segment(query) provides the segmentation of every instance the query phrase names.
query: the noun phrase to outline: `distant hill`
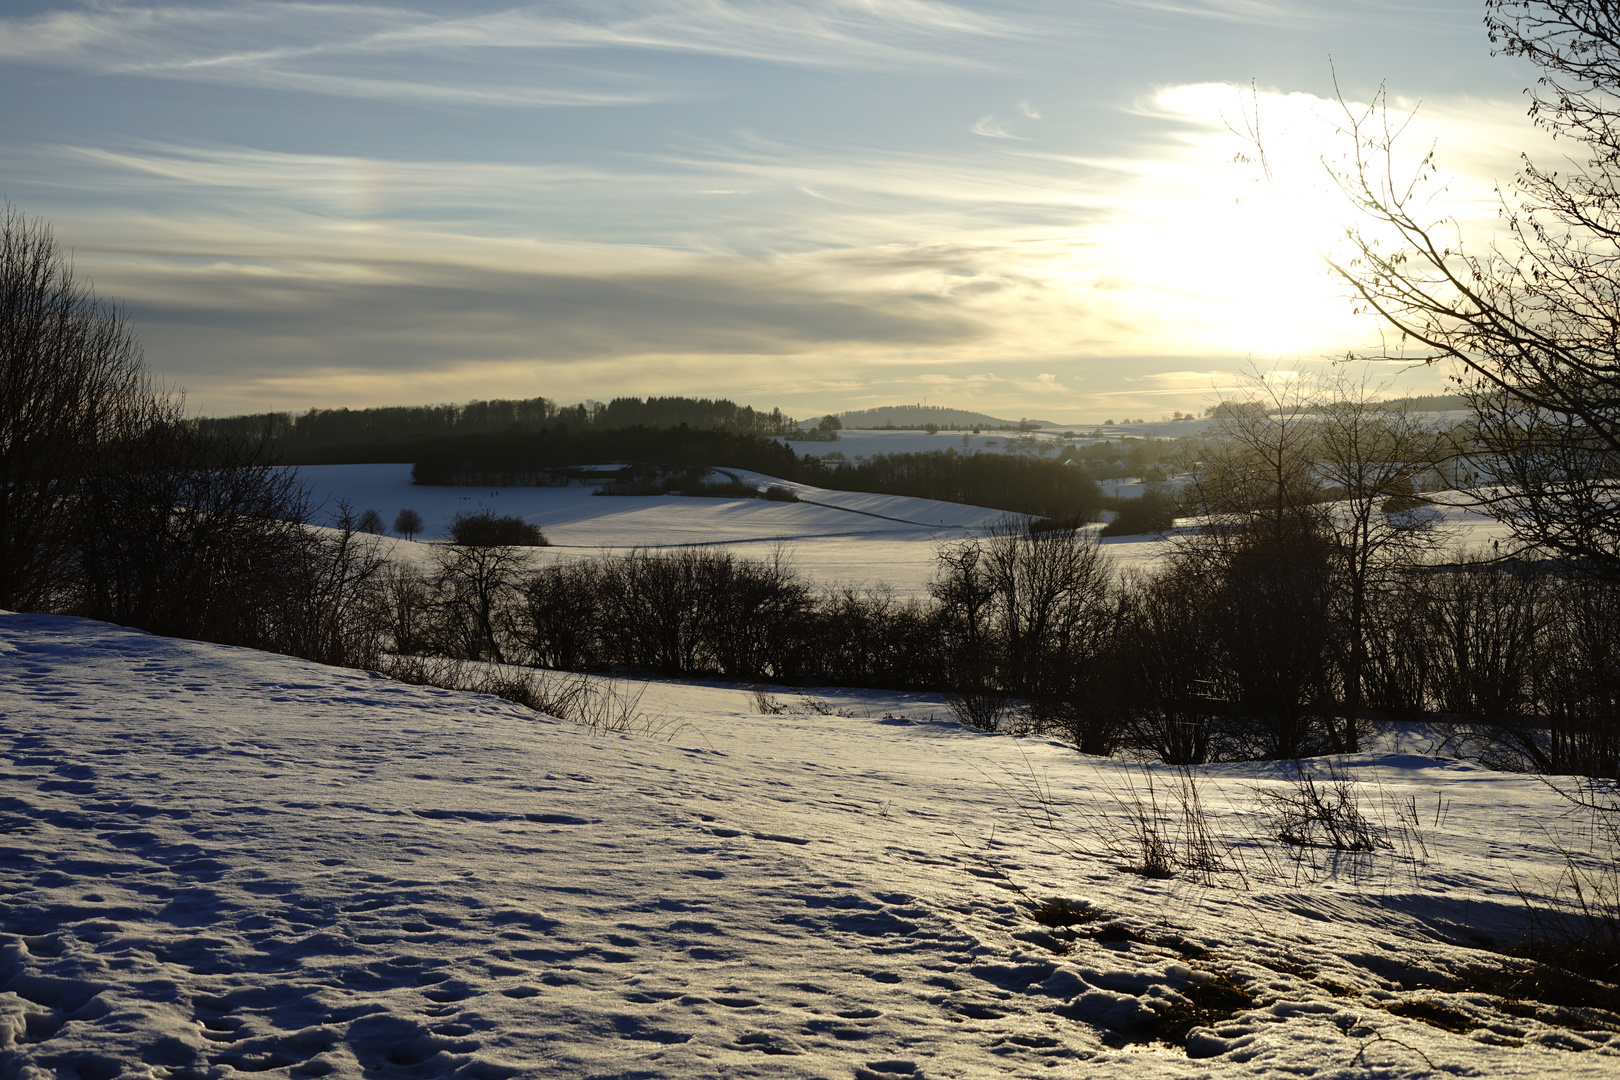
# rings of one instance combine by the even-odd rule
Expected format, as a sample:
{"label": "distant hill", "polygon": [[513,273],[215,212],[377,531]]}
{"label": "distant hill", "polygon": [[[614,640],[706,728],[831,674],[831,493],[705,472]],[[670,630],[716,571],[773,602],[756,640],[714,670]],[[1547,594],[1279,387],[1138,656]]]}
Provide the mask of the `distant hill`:
{"label": "distant hill", "polygon": [[1036,427],[1053,426],[1046,420],[1010,420],[976,412],[939,406],[904,405],[880,407],[844,412],[837,415],[846,428],[862,429],[885,428],[921,428],[928,424],[934,424],[941,428],[1017,428],[1021,423]]}

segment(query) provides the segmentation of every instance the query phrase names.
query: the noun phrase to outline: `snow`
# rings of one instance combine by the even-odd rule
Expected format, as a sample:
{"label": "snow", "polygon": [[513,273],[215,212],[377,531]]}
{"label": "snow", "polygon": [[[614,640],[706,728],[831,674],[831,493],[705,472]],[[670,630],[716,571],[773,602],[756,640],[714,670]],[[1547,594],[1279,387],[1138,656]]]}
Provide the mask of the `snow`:
{"label": "snow", "polygon": [[[412,485],[409,464],[302,467],[298,474],[310,489],[318,522],[345,499],[356,512],[376,508],[390,524],[400,508],[415,508],[426,521],[422,540],[445,540],[451,519],[458,513],[486,508],[500,515],[515,515],[539,526],[554,546],[531,554],[534,562],[569,560],[637,547],[726,544],[743,557],[769,558],[780,544],[809,578],[828,583],[884,583],[899,596],[922,596],[933,573],[937,542],[980,530],[1006,516],[1002,511],[933,500],[833,491],[731,468],[723,472],[761,487],[774,484],[793,490],[804,501],[792,503],[760,499],[691,498],[676,496],[595,496],[596,484],[502,489]],[[391,548],[397,558],[426,565],[427,551],[401,541]]]}
{"label": "snow", "polygon": [[791,490],[804,501],[796,503],[759,499],[690,498],[679,496],[596,496],[597,484],[572,484],[562,487],[492,488],[412,485],[409,464],[306,466],[297,471],[310,490],[318,521],[345,499],[353,509],[376,508],[389,523],[401,507],[416,509],[425,519],[424,540],[446,539],[454,515],[486,508],[499,515],[516,515],[537,526],[560,546],[604,548],[687,545],[714,542],[752,542],[866,535],[911,538],[982,527],[1006,515],[1001,511],[934,500],[834,491],[737,469],[715,470],[757,486],[779,486]]}
{"label": "snow", "polygon": [[[1008,516],[998,510],[932,500],[822,489],[736,468],[720,471],[759,487],[775,485],[794,491],[803,501],[791,504],[760,499],[594,496],[595,485],[495,489],[412,485],[408,464],[301,467],[298,473],[311,490],[318,521],[345,499],[356,512],[376,508],[390,524],[400,508],[415,508],[426,521],[422,541],[443,540],[455,513],[485,508],[539,525],[554,546],[529,553],[534,564],[576,560],[637,547],[722,544],[739,557],[769,559],[782,550],[808,579],[823,584],[880,586],[901,598],[926,597],[940,543],[980,532]],[[1483,548],[1508,539],[1510,531],[1477,511],[1448,503],[1458,496],[1439,492],[1435,514],[1452,545]],[[1170,551],[1170,540],[1159,534],[1104,538],[1102,544],[1118,569],[1149,569]],[[420,543],[399,540],[387,546],[390,557],[424,567],[431,565],[431,549]],[[908,432],[871,432],[875,435],[927,435]]]}
{"label": "snow", "polygon": [[[1118,848],[1129,805],[1151,778],[1167,803],[1174,772],[1085,757],[1051,741],[982,735],[951,723],[937,698],[851,691],[822,695],[854,716],[816,713],[790,691],[771,690],[792,712],[757,716],[748,687],[650,682],[641,705],[669,741],[601,731],[537,715],[495,698],[398,684],[378,676],[63,617],[0,615],[0,1079],[229,1076],[234,1069],[291,1077],[1050,1077],[1397,1077],[1434,1075],[1613,1077],[1620,1069],[1620,1019],[1579,1009],[1504,1009],[1489,995],[1435,988],[1490,956],[1453,942],[1517,926],[1520,899],[1554,878],[1582,825],[1542,782],[1438,758],[1411,735],[1344,761],[1370,813],[1393,830],[1408,799],[1419,811],[1395,847],[1360,856],[1310,851],[1302,862],[1264,835],[1255,790],[1287,790],[1287,765],[1225,765],[1203,773],[1200,796],[1233,872],[1155,880],[1122,871]],[[1254,998],[1176,1046],[1135,1040],[1200,989],[1233,985]],[[1104,916],[1073,934],[1035,923],[1032,908],[1055,898]],[[1455,1033],[1389,1010],[1416,1000],[1466,1020]]]}

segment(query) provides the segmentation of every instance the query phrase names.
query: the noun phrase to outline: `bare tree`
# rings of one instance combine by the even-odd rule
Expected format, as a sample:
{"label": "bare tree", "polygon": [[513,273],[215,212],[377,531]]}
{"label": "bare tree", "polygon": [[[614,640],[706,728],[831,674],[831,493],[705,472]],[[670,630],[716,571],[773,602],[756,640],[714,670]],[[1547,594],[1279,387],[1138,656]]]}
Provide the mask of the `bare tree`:
{"label": "bare tree", "polygon": [[439,569],[433,577],[434,606],[443,639],[439,646],[446,655],[459,659],[506,663],[507,645],[512,635],[513,608],[517,599],[519,574],[527,565],[520,548],[513,545],[452,544],[434,550]]}
{"label": "bare tree", "polygon": [[1413,483],[1448,455],[1447,437],[1399,405],[1374,400],[1367,383],[1338,379],[1325,386],[1315,409],[1316,472],[1326,486],[1330,500],[1321,517],[1321,534],[1326,541],[1339,583],[1338,621],[1343,631],[1341,691],[1343,712],[1332,735],[1340,752],[1359,752],[1372,614],[1376,596],[1382,590],[1399,587],[1400,568],[1419,561],[1447,541],[1447,533],[1438,527],[1439,515],[1416,496]]}
{"label": "bare tree", "polygon": [[209,438],[181,419],[159,416],[102,439],[89,456],[73,497],[73,575],[63,601],[78,613],[171,635],[284,651],[286,599],[296,590],[314,537],[304,526],[308,501],[295,473],[264,461],[258,447]]}
{"label": "bare tree", "polygon": [[139,344],[123,314],[76,279],[72,265],[44,221],[29,219],[8,203],[0,210],[0,608],[35,608],[48,605],[64,579],[71,558],[69,522],[77,485],[96,446],[112,433],[132,426],[132,415],[163,407],[149,391]]}
{"label": "bare tree", "polygon": [[1206,575],[1213,585],[1207,604],[1211,648],[1218,651],[1225,675],[1241,706],[1254,720],[1247,733],[1248,753],[1269,758],[1288,758],[1320,748],[1321,725],[1330,693],[1327,668],[1337,628],[1331,619],[1336,590],[1328,540],[1331,493],[1318,467],[1321,455],[1318,402],[1310,385],[1287,371],[1254,375],[1252,408],[1234,408],[1216,422],[1214,437],[1189,486],[1190,503],[1203,519],[1202,528],[1177,539],[1176,572]]}
{"label": "bare tree", "polygon": [[1313,385],[1289,371],[1249,372],[1247,399],[1222,410],[1212,428],[1202,460],[1194,464],[1184,501],[1203,518],[1203,529],[1178,543],[1206,557],[1234,545],[1249,547],[1259,539],[1280,551],[1321,528],[1327,488],[1316,466],[1320,456],[1318,413],[1319,397]]}
{"label": "bare tree", "polygon": [[1551,171],[1525,157],[1511,201],[1504,199],[1505,245],[1468,251],[1454,223],[1428,219],[1426,182],[1434,172],[1433,154],[1425,158],[1415,177],[1397,172],[1393,152],[1400,125],[1388,122],[1381,93],[1368,110],[1346,109],[1346,124],[1355,158],[1337,179],[1368,225],[1349,230],[1350,257],[1329,261],[1364,305],[1398,334],[1399,342],[1376,357],[1425,362],[1453,360],[1467,373],[1461,382],[1475,409],[1483,481],[1482,500],[1529,548],[1575,559],[1608,576],[1620,576],[1620,516],[1614,509],[1620,470],[1620,281],[1614,270],[1620,257],[1620,8],[1610,0],[1487,0],[1486,26],[1500,53],[1528,58],[1544,72],[1531,93],[1530,118],[1554,137],[1574,142],[1578,155]]}
{"label": "bare tree", "polygon": [[1312,595],[1327,603],[1334,634],[1324,638],[1314,626],[1305,635],[1336,652],[1338,715],[1326,717],[1331,742],[1339,752],[1356,752],[1360,745],[1372,612],[1380,590],[1397,587],[1399,568],[1421,559],[1446,540],[1436,512],[1415,491],[1414,478],[1429,476],[1450,452],[1449,436],[1396,402],[1377,400],[1374,386],[1342,377],[1322,379],[1254,373],[1245,399],[1223,404],[1203,461],[1193,470],[1192,502],[1206,516],[1206,529],[1179,542],[1186,556],[1220,573],[1259,573],[1264,558],[1275,564],[1266,574],[1274,582],[1316,580]]}
{"label": "bare tree", "polygon": [[1022,519],[1007,518],[978,536],[941,548],[938,573],[930,589],[941,608],[951,639],[956,687],[961,693],[985,696],[1016,695],[1030,702],[1034,727],[1060,726],[1089,752],[1098,752],[1112,736],[1092,722],[1088,706],[1093,673],[1112,625],[1111,570],[1094,536],[1071,528],[1030,533]]}

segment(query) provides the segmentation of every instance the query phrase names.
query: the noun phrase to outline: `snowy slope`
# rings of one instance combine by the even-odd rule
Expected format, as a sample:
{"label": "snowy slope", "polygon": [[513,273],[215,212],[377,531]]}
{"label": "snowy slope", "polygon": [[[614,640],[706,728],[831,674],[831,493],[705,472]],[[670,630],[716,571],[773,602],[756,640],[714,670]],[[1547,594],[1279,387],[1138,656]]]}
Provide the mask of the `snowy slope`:
{"label": "snowy slope", "polygon": [[755,499],[688,498],[676,496],[595,496],[595,485],[501,489],[411,485],[409,465],[304,466],[297,471],[312,493],[312,502],[328,511],[346,499],[356,511],[375,507],[389,523],[401,507],[417,509],[426,521],[423,540],[445,539],[453,515],[486,507],[499,514],[513,514],[539,526],[555,544],[572,547],[664,546],[716,542],[792,540],[859,535],[895,536],[909,539],[936,531],[978,528],[1003,516],[1002,511],[931,500],[833,491],[783,481],[742,470],[723,471],[760,485],[778,484],[796,491],[806,502],[789,503]]}
{"label": "snowy slope", "polygon": [[[298,471],[312,490],[314,503],[329,512],[343,499],[356,511],[374,507],[390,524],[401,507],[417,509],[427,521],[423,540],[442,540],[455,513],[486,507],[500,514],[514,514],[540,526],[556,547],[532,554],[537,564],[632,548],[727,543],[739,557],[770,558],[779,544],[790,553],[796,567],[814,581],[829,583],[883,583],[901,597],[923,597],[935,570],[938,543],[980,531],[1005,517],[1001,511],[932,500],[829,490],[730,468],[724,472],[759,486],[774,484],[791,489],[804,501],[794,504],[763,500],[666,497],[597,497],[589,486],[496,489],[412,486],[409,465],[306,466]],[[1506,540],[1509,530],[1477,512],[1446,504],[1439,512],[1449,541],[1462,548]],[[1105,538],[1104,547],[1119,568],[1149,568],[1170,549],[1162,536]],[[396,558],[427,566],[430,554],[401,542],[392,549]]]}
{"label": "snowy slope", "polygon": [[[792,554],[796,566],[813,580],[829,583],[883,582],[901,596],[922,596],[934,571],[936,541],[960,537],[1004,517],[1002,511],[931,500],[825,490],[739,470],[724,470],[759,486],[778,484],[793,489],[805,501],[788,503],[757,499],[594,496],[594,486],[534,487],[495,489],[411,485],[409,465],[304,466],[298,473],[311,490],[318,522],[345,499],[356,512],[376,508],[390,524],[400,508],[415,508],[425,519],[424,541],[444,540],[454,514],[486,507],[499,514],[515,514],[540,527],[555,547],[531,554],[536,563],[568,560],[636,547],[726,544],[742,557],[770,558],[779,544]],[[394,557],[424,566],[431,562],[429,553],[403,541],[390,547]]]}
{"label": "snowy slope", "polygon": [[[1616,1076],[1620,1020],[1574,1009],[1502,1011],[1486,996],[1430,988],[1487,957],[1441,939],[1458,920],[1497,933],[1518,913],[1516,893],[1556,870],[1557,800],[1537,781],[1394,751],[1351,759],[1376,811],[1414,797],[1425,810],[1422,858],[1390,853],[1296,864],[1255,838],[1252,788],[1281,785],[1275,766],[1211,769],[1203,789],[1215,831],[1241,845],[1246,872],[1213,886],[1132,876],[1103,848],[1142,772],[1044,742],[977,735],[950,723],[815,715],[757,716],[740,688],[655,683],[643,703],[675,741],[609,734],[531,714],[497,699],[400,685],[372,675],[57,617],[0,614],[0,1079],[229,1076],[231,1069],[292,1077],[903,1077]],[[1253,997],[1172,1047],[1152,1043],[1162,1017],[1229,985]],[[1105,916],[1072,932],[1037,925],[1030,910],[1055,897]],[[1458,1033],[1389,1011],[1415,1001],[1466,1022]],[[927,702],[874,694],[868,704],[924,716]]]}

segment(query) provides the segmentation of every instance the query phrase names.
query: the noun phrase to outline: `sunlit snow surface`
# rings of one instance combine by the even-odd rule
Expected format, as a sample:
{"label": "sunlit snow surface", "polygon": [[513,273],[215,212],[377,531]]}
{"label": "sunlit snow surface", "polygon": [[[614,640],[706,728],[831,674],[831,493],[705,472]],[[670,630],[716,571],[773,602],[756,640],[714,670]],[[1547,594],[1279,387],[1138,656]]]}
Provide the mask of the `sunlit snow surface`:
{"label": "sunlit snow surface", "polygon": [[[1389,822],[1410,796],[1421,813],[1420,843],[1338,862],[1318,851],[1301,865],[1261,835],[1253,789],[1283,784],[1278,765],[1213,767],[1202,795],[1221,843],[1238,845],[1246,873],[1213,886],[1127,874],[1098,844],[1143,773],[1044,741],[980,735],[950,723],[928,698],[840,691],[829,698],[861,716],[757,715],[744,687],[653,683],[642,706],[673,741],[609,734],[536,715],[497,699],[402,685],[369,674],[57,617],[0,614],[0,1077],[223,1077],[235,1070],[293,1077],[792,1077],[1609,1076],[1620,1072],[1620,1034],[1580,1010],[1509,1016],[1484,995],[1424,989],[1489,958],[1447,940],[1506,931],[1560,863],[1555,841],[1579,846],[1582,826],[1541,782],[1424,756],[1420,740],[1349,759],[1370,812]],[[1199,980],[1228,978],[1256,996],[1253,1005],[1191,1037],[1192,1050],[1131,1042]],[[1033,904],[1061,896],[1105,916],[1067,943],[1029,917]],[[1468,1019],[1458,1034],[1388,1012],[1389,1005],[1423,999]]]}

